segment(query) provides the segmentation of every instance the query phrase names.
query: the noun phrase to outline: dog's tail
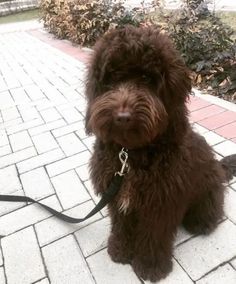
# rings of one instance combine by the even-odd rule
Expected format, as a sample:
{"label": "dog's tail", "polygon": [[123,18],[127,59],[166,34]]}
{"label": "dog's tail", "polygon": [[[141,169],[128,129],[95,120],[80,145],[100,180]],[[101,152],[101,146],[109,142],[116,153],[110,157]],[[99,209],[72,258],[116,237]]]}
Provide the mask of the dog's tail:
{"label": "dog's tail", "polygon": [[227,181],[230,181],[235,175],[236,177],[236,154],[231,155],[227,156],[220,160],[220,162],[222,166],[226,173],[226,177]]}

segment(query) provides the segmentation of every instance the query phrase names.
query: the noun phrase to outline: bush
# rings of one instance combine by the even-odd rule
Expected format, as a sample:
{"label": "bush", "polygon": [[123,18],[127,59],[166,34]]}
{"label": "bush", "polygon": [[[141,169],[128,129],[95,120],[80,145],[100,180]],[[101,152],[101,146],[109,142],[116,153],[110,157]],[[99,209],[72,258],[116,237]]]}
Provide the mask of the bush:
{"label": "bush", "polygon": [[221,97],[236,101],[236,42],[232,40],[233,30],[224,24],[222,22],[215,14],[209,11],[202,0],[186,0],[181,10],[166,13],[164,10],[158,14],[157,18],[162,24],[162,28],[167,31],[175,43],[176,47],[181,52],[186,63],[193,72],[193,80],[196,85],[206,89]]}
{"label": "bush", "polygon": [[[98,38],[110,29],[116,27],[121,27],[126,24],[138,25],[150,23],[157,25],[166,31],[173,40],[177,48],[181,53],[187,64],[193,72],[193,82],[198,86],[206,89],[214,94],[224,98],[236,101],[236,43],[231,38],[233,31],[227,26],[213,13],[208,10],[204,3],[204,0],[183,0],[184,3],[181,9],[170,12],[160,8],[159,1],[157,0],[152,1],[152,5],[148,7],[142,6],[138,9],[126,9],[123,1],[113,0],[41,0],[40,6],[45,27],[58,37],[68,39],[75,43],[88,46],[92,46]],[[156,9],[154,13],[150,13],[151,9]]]}
{"label": "bush", "polygon": [[65,38],[82,45],[93,45],[98,37],[102,35],[108,30],[112,28],[124,26],[126,24],[131,24],[136,26],[145,21],[145,16],[147,12],[145,8],[127,10],[124,6],[123,1],[96,0],[41,0],[40,6],[41,10],[42,18],[44,22],[44,26],[51,32],[60,38]]}

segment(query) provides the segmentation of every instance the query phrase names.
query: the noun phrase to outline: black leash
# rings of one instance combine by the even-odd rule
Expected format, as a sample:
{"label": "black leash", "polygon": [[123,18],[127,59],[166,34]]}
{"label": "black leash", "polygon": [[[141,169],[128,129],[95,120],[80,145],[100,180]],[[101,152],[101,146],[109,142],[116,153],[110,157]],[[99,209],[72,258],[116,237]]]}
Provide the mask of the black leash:
{"label": "black leash", "polygon": [[78,223],[82,222],[86,220],[94,215],[107,205],[116,195],[120,189],[124,176],[128,171],[129,167],[127,162],[128,158],[128,154],[126,149],[122,148],[122,149],[119,153],[119,158],[121,162],[122,166],[120,171],[115,173],[111,182],[106,191],[102,194],[102,198],[101,199],[95,207],[83,218],[74,218],[57,211],[50,207],[42,203],[31,198],[26,196],[4,195],[0,195],[0,201],[15,202],[29,202],[38,204],[58,218],[66,222],[71,223]]}

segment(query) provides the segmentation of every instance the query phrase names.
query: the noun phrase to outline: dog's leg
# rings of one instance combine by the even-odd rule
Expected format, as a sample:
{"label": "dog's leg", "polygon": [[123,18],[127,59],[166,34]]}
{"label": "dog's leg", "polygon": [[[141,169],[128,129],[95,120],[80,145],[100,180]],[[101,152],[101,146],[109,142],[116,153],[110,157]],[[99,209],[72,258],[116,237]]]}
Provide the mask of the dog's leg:
{"label": "dog's leg", "polygon": [[139,222],[140,222],[136,232],[135,246],[134,251],[134,256],[131,264],[132,264],[133,269],[137,276],[144,280],[149,280],[154,282],[166,277],[172,270],[172,247],[174,238],[180,218],[172,215],[167,210],[163,210],[162,214],[151,214],[148,212],[140,218]]}
{"label": "dog's leg", "polygon": [[110,210],[111,220],[112,218],[112,227],[108,242],[108,253],[113,261],[116,262],[124,264],[130,263],[132,258],[133,252],[133,234],[135,223],[136,222],[134,217],[132,213],[128,215],[123,215],[123,214],[118,212],[118,211],[111,212],[113,210]]}
{"label": "dog's leg", "polygon": [[208,234],[213,231],[216,227],[219,221],[223,215],[223,211],[224,191],[223,187],[218,185],[219,186],[212,187],[212,189],[207,192],[190,207],[187,211],[184,217],[183,221],[183,225],[190,233],[195,234]]}

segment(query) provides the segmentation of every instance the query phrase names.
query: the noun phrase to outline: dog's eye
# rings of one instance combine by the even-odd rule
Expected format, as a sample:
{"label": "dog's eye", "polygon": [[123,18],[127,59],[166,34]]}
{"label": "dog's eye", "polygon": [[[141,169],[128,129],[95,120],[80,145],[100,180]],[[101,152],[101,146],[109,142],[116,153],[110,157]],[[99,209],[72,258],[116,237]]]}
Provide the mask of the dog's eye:
{"label": "dog's eye", "polygon": [[150,83],[152,81],[152,77],[150,75],[146,74],[142,74],[142,76],[141,77],[144,82]]}

